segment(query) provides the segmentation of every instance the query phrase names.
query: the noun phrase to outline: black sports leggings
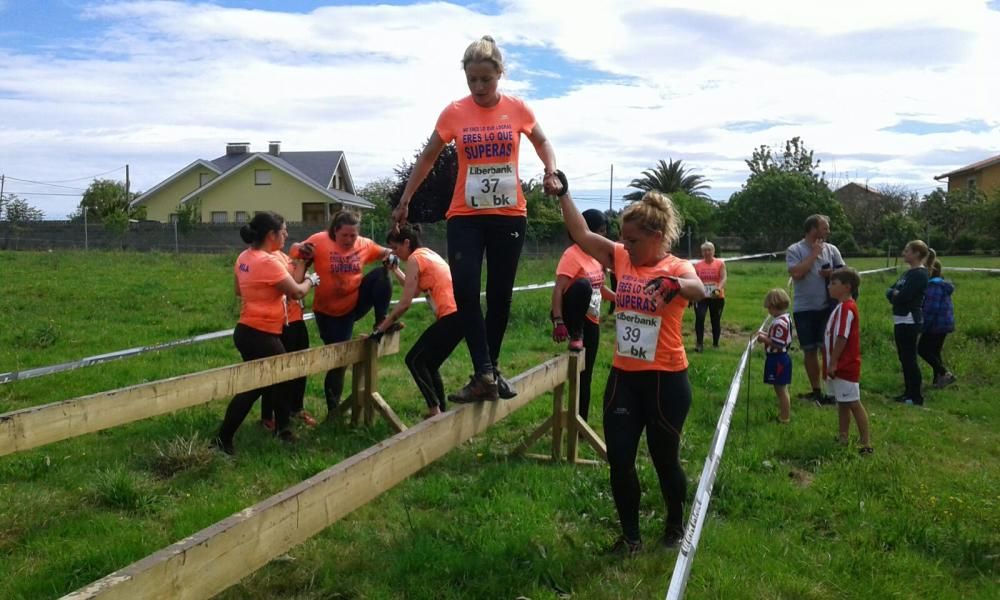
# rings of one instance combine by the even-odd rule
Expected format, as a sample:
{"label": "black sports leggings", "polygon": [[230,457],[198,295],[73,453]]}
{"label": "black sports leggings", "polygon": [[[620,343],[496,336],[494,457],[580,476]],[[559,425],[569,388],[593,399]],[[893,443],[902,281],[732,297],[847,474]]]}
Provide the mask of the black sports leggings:
{"label": "black sports leggings", "polygon": [[917,350],[919,334],[921,325],[917,324],[895,324],[894,329],[894,336],[897,349],[897,353],[902,369],[905,389],[904,394],[915,403],[922,403],[922,375],[917,360]]}
{"label": "black sports leggings", "polygon": [[917,350],[920,357],[924,359],[931,367],[935,378],[939,377],[947,373],[948,371],[943,362],[942,355],[942,349],[947,333],[923,333],[919,339]]}
{"label": "black sports leggings", "polygon": [[[448,255],[456,303],[475,372],[482,375],[492,373],[496,368],[510,312],[512,292],[526,229],[526,217],[484,215],[451,217],[447,222]],[[484,320],[479,299],[482,266],[484,254],[487,262],[486,289],[487,312]]]}
{"label": "black sports leggings", "polygon": [[[309,335],[304,320],[299,320],[286,324],[281,335],[281,340],[286,352],[293,352],[309,348]],[[290,413],[294,415],[302,411],[304,404],[304,396],[308,377],[302,377],[289,382],[289,391]],[[274,408],[266,396],[262,399],[261,412],[261,418],[266,420],[274,418]]]}
{"label": "black sports leggings", "polygon": [[[318,312],[313,312],[322,341],[326,344],[338,343],[350,340],[352,336],[354,323],[365,315],[370,310],[374,309],[375,321],[376,325],[386,318],[392,291],[392,284],[384,267],[377,267],[365,275],[360,286],[357,304],[351,312],[341,316],[333,316]],[[346,366],[327,371],[324,384],[325,396],[328,410],[336,409],[341,400]]]}
{"label": "black sports leggings", "polygon": [[[231,443],[237,430],[245,419],[257,398],[262,395],[273,408],[277,422],[276,433],[288,429],[289,423],[289,398],[290,382],[282,382],[270,386],[236,394],[232,399],[227,409],[219,435],[222,440]],[[238,322],[234,330],[233,340],[244,361],[248,361],[282,354],[286,352],[279,335],[266,333]]]}
{"label": "black sports leggings", "polygon": [[450,355],[463,337],[460,317],[456,311],[437,320],[422,333],[405,357],[405,361],[429,408],[439,407],[441,411],[445,411],[445,392],[439,368]]}
{"label": "black sports leggings", "polygon": [[705,328],[705,321],[706,311],[710,314],[712,331],[713,345],[717,346],[719,342],[721,331],[721,317],[725,303],[725,298],[707,298],[700,301],[695,304],[695,322],[696,342],[700,347],[703,343]]}
{"label": "black sports leggings", "polygon": [[591,282],[583,277],[573,281],[566,289],[563,294],[563,319],[571,336],[575,337],[582,334],[586,354],[584,370],[580,373],[580,392],[579,411],[584,420],[588,420],[591,397],[591,384],[593,369],[598,351],[600,338],[600,327],[585,316],[589,307],[593,287]]}
{"label": "black sports leggings", "polygon": [[645,428],[649,453],[657,473],[662,494],[666,504],[666,529],[683,530],[683,505],[686,495],[686,478],[679,460],[679,447],[682,429],[691,403],[691,390],[686,370],[677,372],[655,371],[630,372],[612,368],[608,380],[604,398],[604,429],[610,467],[611,487],[623,533],[629,540],[640,541],[639,512],[641,491],[635,465],[640,437]]}

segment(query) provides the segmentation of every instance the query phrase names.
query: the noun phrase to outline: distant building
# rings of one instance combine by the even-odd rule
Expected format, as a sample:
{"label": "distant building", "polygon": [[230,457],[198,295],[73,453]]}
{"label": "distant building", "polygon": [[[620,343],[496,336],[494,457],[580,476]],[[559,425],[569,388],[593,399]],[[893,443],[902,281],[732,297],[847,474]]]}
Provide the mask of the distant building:
{"label": "distant building", "polygon": [[854,205],[862,203],[875,202],[883,200],[884,195],[870,188],[866,185],[862,185],[854,182],[850,182],[834,191],[835,198],[843,205]]}
{"label": "distant building", "polygon": [[961,168],[935,177],[939,181],[947,179],[948,183],[947,192],[959,190],[977,190],[988,193],[1000,188],[1000,154],[990,158],[965,166]]}
{"label": "distant building", "polygon": [[250,152],[250,143],[228,143],[224,156],[211,160],[197,159],[139,196],[132,204],[145,206],[147,219],[163,222],[176,221],[178,207],[195,203],[202,223],[246,223],[258,212],[271,211],[279,213],[288,221],[325,225],[333,213],[343,207],[370,209],[375,205],[357,195],[343,151],[319,151],[281,152],[280,142],[270,142],[268,152]]}

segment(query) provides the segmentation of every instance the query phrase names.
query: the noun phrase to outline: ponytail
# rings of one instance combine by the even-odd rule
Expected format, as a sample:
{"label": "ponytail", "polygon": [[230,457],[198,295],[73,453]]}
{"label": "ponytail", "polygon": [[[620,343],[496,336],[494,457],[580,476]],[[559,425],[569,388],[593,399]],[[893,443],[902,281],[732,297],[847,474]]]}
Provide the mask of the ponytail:
{"label": "ponytail", "polygon": [[401,243],[405,241],[410,241],[410,251],[415,250],[421,246],[420,235],[421,229],[418,224],[407,223],[402,225],[397,230],[390,230],[386,237],[386,243]]}
{"label": "ponytail", "polygon": [[241,239],[246,243],[251,245],[255,248],[259,248],[264,242],[270,232],[280,232],[286,220],[280,215],[274,212],[267,211],[257,213],[250,222],[242,226],[240,230]]}

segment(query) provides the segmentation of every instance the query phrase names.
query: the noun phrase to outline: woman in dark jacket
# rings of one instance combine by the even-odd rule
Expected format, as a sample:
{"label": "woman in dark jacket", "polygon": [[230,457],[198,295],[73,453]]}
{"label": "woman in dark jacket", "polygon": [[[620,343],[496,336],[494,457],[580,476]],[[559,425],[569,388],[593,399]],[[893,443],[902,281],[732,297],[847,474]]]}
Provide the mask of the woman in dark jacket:
{"label": "woman in dark jacket", "polygon": [[929,281],[924,295],[923,310],[924,323],[918,346],[918,353],[933,369],[935,388],[942,388],[954,383],[957,378],[943,365],[942,349],[946,336],[955,329],[953,304],[951,298],[955,285],[941,277],[942,266],[940,260],[934,260],[929,270]]}
{"label": "woman in dark jacket", "polygon": [[935,253],[922,240],[915,240],[908,243],[903,249],[902,258],[910,267],[893,286],[888,289],[886,295],[892,306],[895,342],[904,377],[904,393],[896,397],[895,401],[913,405],[923,405],[921,372],[917,363],[917,350],[919,336],[923,326],[923,314],[922,310],[924,295],[929,279],[926,264],[932,264],[936,257]]}

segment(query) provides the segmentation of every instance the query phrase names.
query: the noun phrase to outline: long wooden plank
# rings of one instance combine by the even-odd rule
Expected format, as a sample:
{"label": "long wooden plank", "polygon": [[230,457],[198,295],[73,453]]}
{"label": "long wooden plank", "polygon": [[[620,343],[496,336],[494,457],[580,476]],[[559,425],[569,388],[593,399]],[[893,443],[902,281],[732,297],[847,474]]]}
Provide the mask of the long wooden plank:
{"label": "long wooden plank", "polygon": [[561,355],[514,378],[519,394],[512,400],[466,405],[424,421],[286,490],[66,596],[69,600],[100,599],[167,598],[184,600],[208,598],[222,591],[374,498],[564,381],[567,375],[567,358]]}
{"label": "long wooden plank", "polygon": [[[355,363],[364,357],[366,341],[359,339],[342,343],[323,346],[166,379],[0,414],[0,456],[9,454],[209,402],[215,399]],[[379,355],[395,354],[399,349],[399,334],[388,337],[379,345]]]}

